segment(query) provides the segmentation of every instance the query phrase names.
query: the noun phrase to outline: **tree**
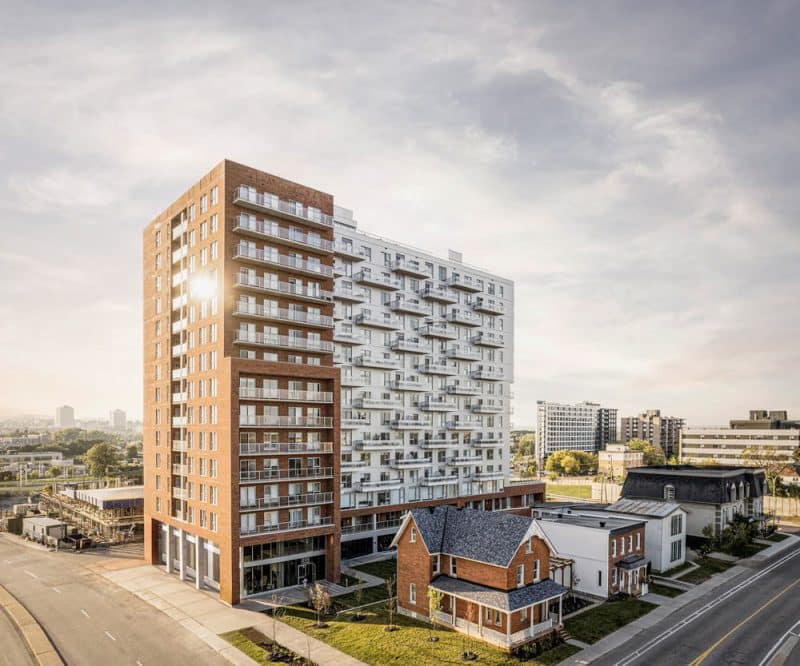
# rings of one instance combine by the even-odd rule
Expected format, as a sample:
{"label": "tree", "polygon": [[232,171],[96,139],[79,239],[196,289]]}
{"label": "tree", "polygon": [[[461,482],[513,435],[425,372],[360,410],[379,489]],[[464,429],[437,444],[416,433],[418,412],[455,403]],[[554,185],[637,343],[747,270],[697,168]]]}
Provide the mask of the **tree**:
{"label": "tree", "polygon": [[321,617],[329,610],[331,603],[331,599],[329,594],[325,588],[318,582],[317,582],[309,588],[308,592],[310,603],[315,611],[317,620],[316,624],[317,628],[322,627]]}
{"label": "tree", "polygon": [[441,608],[443,597],[443,593],[429,585],[427,592],[429,609],[429,616],[431,627],[431,633],[429,639],[432,642],[439,640],[433,634],[434,631],[438,622],[437,614]]}
{"label": "tree", "polygon": [[511,448],[512,455],[527,456],[533,456],[535,453],[535,444],[536,440],[535,433],[527,433],[529,434],[520,435],[512,445]]}
{"label": "tree", "polygon": [[394,576],[389,576],[385,581],[387,592],[387,598],[386,605],[389,623],[386,628],[386,631],[394,631],[396,628],[393,622],[395,609],[396,599],[394,592],[394,588],[395,580]]}
{"label": "tree", "polygon": [[131,462],[135,461],[138,457],[139,453],[139,447],[135,444],[129,444],[126,449],[126,457],[127,461]]}
{"label": "tree", "polygon": [[582,451],[563,450],[552,453],[548,458],[545,467],[547,471],[554,474],[565,475],[592,474],[597,471],[598,460],[597,455],[590,452]]}
{"label": "tree", "polygon": [[[473,660],[475,655],[470,648],[472,639],[470,631],[471,625],[475,624],[477,619],[476,614],[476,608],[474,603],[470,601],[466,601],[465,620],[466,618],[466,635],[465,639],[462,643],[462,659],[467,660]],[[452,603],[456,603],[455,598]]]}
{"label": "tree", "polygon": [[633,451],[641,451],[643,454],[643,464],[647,466],[652,465],[665,465],[666,459],[663,450],[658,446],[646,440],[635,438],[626,442],[629,449]]}
{"label": "tree", "polygon": [[48,469],[48,475],[53,478],[61,476],[63,472],[63,470],[60,466],[56,466],[54,465]]}
{"label": "tree", "polygon": [[[776,496],[776,487],[779,479],[785,469],[793,463],[793,455],[789,456],[771,447],[764,447],[755,446],[745,449],[742,455],[742,459],[746,465],[757,467],[763,469],[773,497]],[[773,522],[775,516],[773,511]]]}
{"label": "tree", "polygon": [[116,467],[118,463],[118,456],[116,451],[109,443],[99,443],[92,446],[86,453],[85,459],[90,475],[97,477],[103,477]]}

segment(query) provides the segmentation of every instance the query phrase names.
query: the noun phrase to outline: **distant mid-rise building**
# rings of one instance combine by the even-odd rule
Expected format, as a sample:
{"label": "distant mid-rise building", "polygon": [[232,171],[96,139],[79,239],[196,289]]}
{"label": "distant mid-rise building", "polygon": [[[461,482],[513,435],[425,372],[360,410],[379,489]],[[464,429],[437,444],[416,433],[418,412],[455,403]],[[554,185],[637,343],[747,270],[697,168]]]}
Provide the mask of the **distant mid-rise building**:
{"label": "distant mid-rise building", "polygon": [[667,458],[677,452],[680,431],[684,424],[684,419],[678,417],[662,416],[659,409],[645,411],[637,416],[621,418],[621,441],[626,443],[633,439],[642,439],[660,447]]}
{"label": "distant mid-rise building", "polygon": [[586,402],[572,404],[543,401],[537,401],[537,429],[536,452],[537,461],[541,467],[548,456],[558,450],[573,450],[596,452],[615,440],[617,435],[617,410],[612,408],[603,408],[598,403]]}
{"label": "distant mid-rise building", "polygon": [[606,448],[598,452],[598,472],[616,479],[624,477],[628,469],[644,465],[644,452],[631,450],[626,444],[618,443],[614,443],[606,445]]}
{"label": "distant mid-rise building", "polygon": [[120,409],[115,409],[110,412],[109,419],[109,424],[113,430],[125,430],[127,426],[127,420],[125,411]]}
{"label": "distant mid-rise building", "polygon": [[74,408],[68,405],[64,405],[57,408],[55,418],[55,426],[59,428],[68,428],[75,427],[75,417]]}

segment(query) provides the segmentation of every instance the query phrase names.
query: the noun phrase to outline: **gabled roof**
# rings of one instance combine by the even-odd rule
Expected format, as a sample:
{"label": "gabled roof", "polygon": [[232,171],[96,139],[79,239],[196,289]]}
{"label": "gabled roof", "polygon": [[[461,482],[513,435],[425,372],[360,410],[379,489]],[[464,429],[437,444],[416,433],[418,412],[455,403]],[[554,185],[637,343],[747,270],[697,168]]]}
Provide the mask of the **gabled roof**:
{"label": "gabled roof", "polygon": [[662,518],[666,517],[680,509],[680,505],[676,503],[662,501],[648,500],[641,500],[621,498],[612,504],[604,508],[605,511],[638,515],[656,518]]}
{"label": "gabled roof", "polygon": [[429,585],[435,589],[461,597],[482,605],[505,611],[513,611],[560,596],[566,592],[565,588],[549,578],[541,581],[508,591],[499,590],[467,581],[442,575],[433,580]]}
{"label": "gabled roof", "polygon": [[408,516],[414,521],[427,549],[430,554],[441,553],[503,567],[508,566],[526,536],[533,522],[531,518],[499,511],[495,512],[482,511],[465,508],[460,509],[447,505],[412,510]]}

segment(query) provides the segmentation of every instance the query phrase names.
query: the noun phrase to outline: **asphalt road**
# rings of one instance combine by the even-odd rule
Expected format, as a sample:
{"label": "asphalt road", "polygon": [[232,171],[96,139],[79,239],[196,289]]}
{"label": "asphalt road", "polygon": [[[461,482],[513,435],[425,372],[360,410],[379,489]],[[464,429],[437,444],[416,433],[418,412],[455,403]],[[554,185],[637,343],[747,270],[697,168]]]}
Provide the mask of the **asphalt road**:
{"label": "asphalt road", "polygon": [[[218,665],[229,664],[225,659],[176,622],[140,599],[87,569],[83,559],[92,556],[69,553],[50,553],[32,549],[19,543],[15,537],[4,535],[0,537],[0,581],[37,619],[69,666],[104,666],[111,664],[142,666],[161,665]],[[0,655],[5,652],[4,629],[0,622]]]}
{"label": "asphalt road", "polygon": [[[720,588],[683,608],[593,663],[605,666],[676,666],[680,665],[703,666],[739,665],[746,666],[759,666],[769,653],[800,620],[800,548],[795,547],[751,568],[748,572],[736,577]],[[783,663],[787,666],[800,664],[800,648],[795,648]]]}
{"label": "asphalt road", "polygon": [[0,609],[0,666],[32,666],[36,665],[31,656],[21,635],[17,632],[16,628],[8,616]]}

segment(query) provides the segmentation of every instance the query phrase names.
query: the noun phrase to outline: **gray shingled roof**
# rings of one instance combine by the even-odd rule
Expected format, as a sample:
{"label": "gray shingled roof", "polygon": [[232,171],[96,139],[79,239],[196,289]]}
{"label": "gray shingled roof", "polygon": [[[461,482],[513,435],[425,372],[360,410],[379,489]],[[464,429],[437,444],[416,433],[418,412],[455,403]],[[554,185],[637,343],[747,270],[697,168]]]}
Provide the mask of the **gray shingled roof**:
{"label": "gray shingled roof", "polygon": [[720,467],[702,467],[686,465],[657,466],[630,468],[621,492],[623,499],[641,499],[664,500],[664,487],[669,484],[674,488],[674,503],[691,502],[697,503],[720,504],[730,502],[730,488],[735,484],[738,489],[739,484],[750,485],[750,497],[755,498],[765,494],[765,473],[762,469],[730,466]]}
{"label": "gray shingled roof", "polygon": [[439,576],[431,582],[430,586],[445,593],[452,593],[480,604],[504,611],[513,611],[560,596],[567,591],[564,587],[556,583],[552,579],[548,579],[506,592],[463,580],[446,576]]}
{"label": "gray shingled roof", "polygon": [[429,552],[446,554],[501,566],[508,566],[531,525],[532,518],[501,512],[490,512],[442,505],[431,508],[415,509],[410,512]]}

